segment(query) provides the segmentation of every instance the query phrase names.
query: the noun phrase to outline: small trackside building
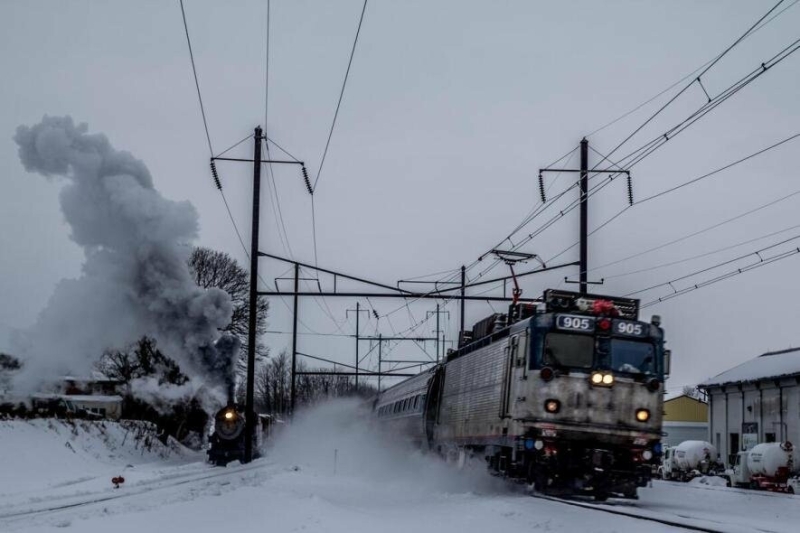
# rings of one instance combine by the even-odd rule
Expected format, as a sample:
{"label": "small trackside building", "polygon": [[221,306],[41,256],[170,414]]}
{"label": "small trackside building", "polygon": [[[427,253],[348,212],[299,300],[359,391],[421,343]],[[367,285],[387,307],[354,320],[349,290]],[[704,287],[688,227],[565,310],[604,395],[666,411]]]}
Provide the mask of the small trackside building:
{"label": "small trackside building", "polygon": [[717,447],[722,459],[730,466],[738,452],[748,450],[758,443],[791,441],[794,445],[800,443],[800,347],[765,353],[711,378],[698,386],[708,394],[709,410],[708,440]]}

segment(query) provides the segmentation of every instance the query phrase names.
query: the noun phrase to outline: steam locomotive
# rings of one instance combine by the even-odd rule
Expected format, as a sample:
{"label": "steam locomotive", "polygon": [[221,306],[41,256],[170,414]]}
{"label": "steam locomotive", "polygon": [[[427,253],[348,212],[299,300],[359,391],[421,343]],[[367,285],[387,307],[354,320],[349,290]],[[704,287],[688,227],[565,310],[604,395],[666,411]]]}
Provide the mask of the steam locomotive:
{"label": "steam locomotive", "polygon": [[[245,431],[246,419],[244,411],[240,410],[234,403],[230,403],[225,407],[219,410],[214,417],[214,430],[210,437],[207,452],[209,461],[216,466],[225,466],[230,462],[238,460],[243,461],[245,454]],[[256,424],[253,435],[253,458],[260,457],[264,439],[269,436],[272,424],[272,417],[268,415],[255,415]]]}
{"label": "steam locomotive", "polygon": [[538,491],[554,494],[586,494],[603,501],[611,495],[637,498],[637,487],[646,486],[662,454],[663,383],[669,372],[669,355],[658,315],[649,322],[639,321],[639,301],[631,299],[549,290],[544,293],[541,305],[513,304],[507,314],[495,314],[475,324],[469,338],[466,333],[459,349],[449,353],[443,363],[379,393],[372,406],[378,423],[427,449],[462,463],[472,458],[484,458],[493,472],[530,483]]}

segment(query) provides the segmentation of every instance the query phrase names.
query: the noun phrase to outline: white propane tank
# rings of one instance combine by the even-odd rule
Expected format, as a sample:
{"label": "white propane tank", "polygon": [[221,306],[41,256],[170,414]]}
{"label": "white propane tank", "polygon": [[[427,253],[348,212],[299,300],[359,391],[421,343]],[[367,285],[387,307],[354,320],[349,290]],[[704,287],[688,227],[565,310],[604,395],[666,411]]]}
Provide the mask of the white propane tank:
{"label": "white propane tank", "polygon": [[702,461],[708,456],[710,462],[715,462],[717,459],[717,449],[710,443],[705,441],[689,440],[681,443],[674,449],[673,462],[679,470],[687,471],[697,469]]}
{"label": "white propane tank", "polygon": [[764,443],[754,446],[747,455],[747,467],[752,475],[762,475],[770,477],[775,476],[779,468],[786,467],[792,470],[792,444],[788,442],[782,443]]}

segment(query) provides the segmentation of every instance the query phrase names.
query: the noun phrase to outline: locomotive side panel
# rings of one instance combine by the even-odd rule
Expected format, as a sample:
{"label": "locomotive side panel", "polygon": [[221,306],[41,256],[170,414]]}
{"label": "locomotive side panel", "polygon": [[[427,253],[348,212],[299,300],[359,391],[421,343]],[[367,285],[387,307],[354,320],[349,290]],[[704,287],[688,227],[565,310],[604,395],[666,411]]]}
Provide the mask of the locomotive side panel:
{"label": "locomotive side panel", "polygon": [[506,338],[447,363],[445,380],[440,410],[439,423],[436,430],[436,440],[444,442],[458,442],[467,440],[471,442],[488,441],[497,435],[501,435],[506,424],[501,417],[501,411],[505,389],[505,383],[509,357],[508,353],[509,339]]}

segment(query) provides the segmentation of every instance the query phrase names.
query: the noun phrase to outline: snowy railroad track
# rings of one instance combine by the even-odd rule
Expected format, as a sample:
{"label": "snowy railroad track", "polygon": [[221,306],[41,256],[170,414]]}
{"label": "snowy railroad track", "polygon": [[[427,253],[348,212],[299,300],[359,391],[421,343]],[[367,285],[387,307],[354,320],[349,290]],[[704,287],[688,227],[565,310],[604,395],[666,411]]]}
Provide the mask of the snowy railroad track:
{"label": "snowy railroad track", "polygon": [[239,475],[245,473],[262,469],[266,467],[266,463],[251,465],[243,465],[236,467],[221,469],[217,468],[212,472],[207,471],[182,474],[145,481],[127,488],[123,488],[110,493],[108,491],[85,494],[78,496],[67,496],[42,502],[12,505],[4,509],[0,506],[0,525],[9,525],[20,520],[25,520],[35,517],[40,517],[98,504],[145,495],[153,492],[199,482]]}
{"label": "snowy railroad track", "polygon": [[[614,503],[607,503],[599,504],[537,494],[534,494],[533,497],[547,500],[567,505],[589,509],[634,519],[658,523],[672,527],[707,533],[732,533],[731,524],[718,523],[711,525],[702,525],[697,522],[707,522],[705,519],[688,516],[681,516],[676,518],[657,516],[646,514],[647,510],[640,507],[634,507],[636,511],[626,511],[615,507]],[[685,522],[678,519],[684,518],[693,522]],[[769,533],[769,530],[758,530],[764,532]],[[753,529],[745,529],[749,532]]]}

